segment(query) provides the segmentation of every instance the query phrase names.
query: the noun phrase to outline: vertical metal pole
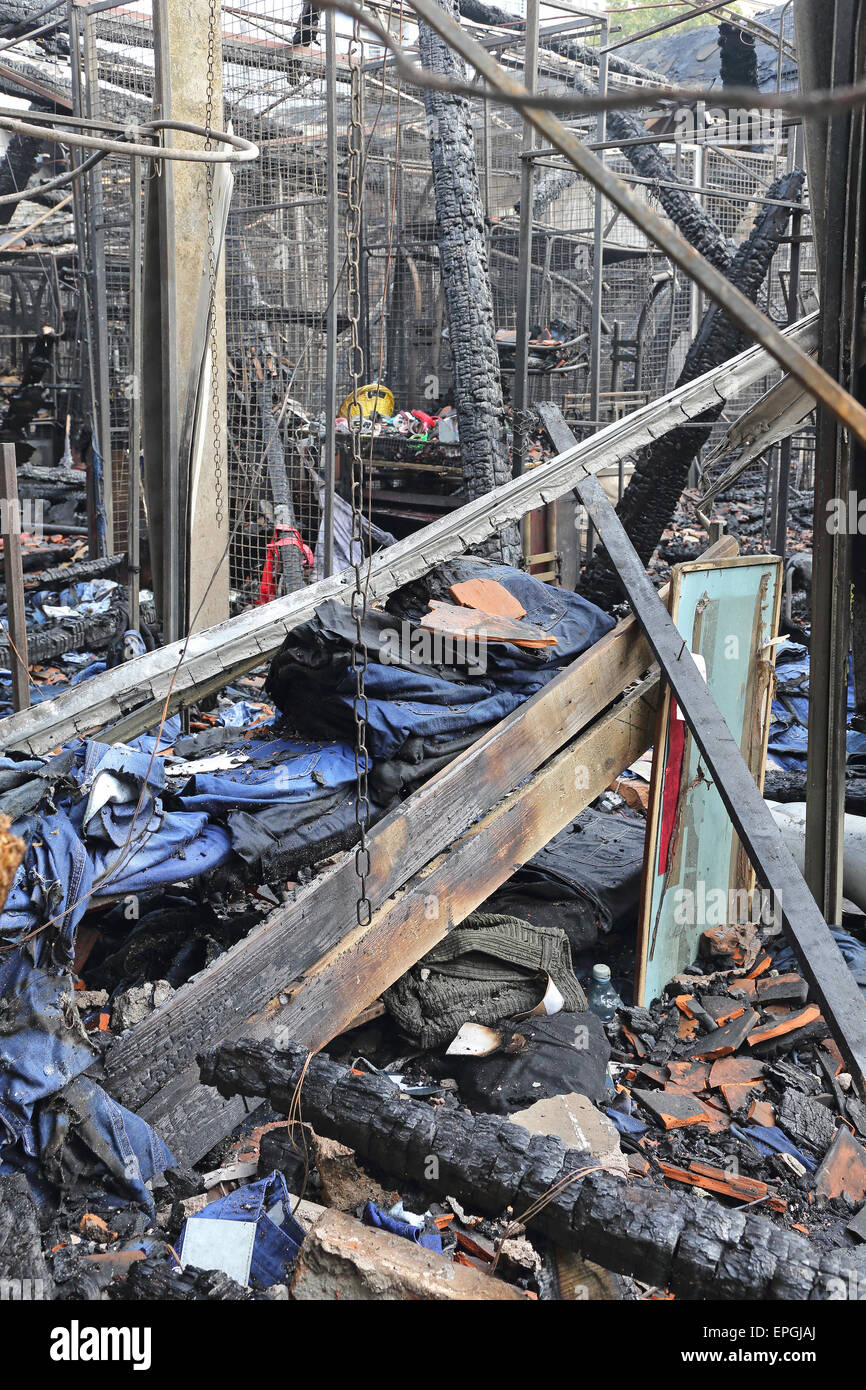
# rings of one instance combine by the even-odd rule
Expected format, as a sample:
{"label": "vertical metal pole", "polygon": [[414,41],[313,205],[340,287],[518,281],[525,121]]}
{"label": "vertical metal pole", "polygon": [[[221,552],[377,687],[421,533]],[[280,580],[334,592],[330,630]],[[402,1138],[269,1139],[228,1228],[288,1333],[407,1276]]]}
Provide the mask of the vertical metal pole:
{"label": "vertical metal pole", "polygon": [[[526,415],[528,404],[528,368],[531,295],[534,163],[528,156],[536,144],[535,133],[529,122],[524,122],[521,163],[515,361],[512,394],[513,416],[513,475],[518,475],[524,472],[527,434]],[[524,61],[524,84],[529,91],[534,91],[537,78],[539,0],[527,0]]]}
{"label": "vertical metal pole", "polygon": [[[696,337],[700,328],[702,316],[701,291],[696,282],[692,280],[691,287],[690,313],[691,317],[690,328],[690,336],[693,341]],[[705,167],[705,151],[703,146],[699,143],[694,146],[694,186],[701,189],[704,185]],[[703,195],[695,193],[694,196],[700,207],[704,208],[704,200]]]}
{"label": "vertical metal pole", "polygon": [[327,173],[327,295],[324,469],[325,474],[323,574],[326,578],[334,572],[334,502],[336,458],[335,422],[337,405],[337,297],[338,275],[338,202],[336,112],[336,44],[335,11],[329,8],[325,15],[327,118],[326,147]]}
{"label": "vertical metal pole", "polygon": [[[600,414],[602,311],[604,240],[604,204],[601,192],[596,189],[594,204],[592,304],[591,310],[589,372],[589,412],[592,432],[598,431]],[[609,39],[609,24],[607,18],[602,18],[598,70],[598,93],[606,97],[608,81],[608,57],[604,51]],[[602,145],[606,139],[606,116],[602,111],[597,118],[596,139]],[[590,559],[594,548],[594,533],[592,525],[588,518],[586,556]],[[606,155],[603,149],[599,154],[603,161]]]}
{"label": "vertical metal pole", "polygon": [[[77,250],[77,268],[79,291],[79,323],[83,322],[83,353],[86,357],[86,365],[82,359],[82,376],[83,380],[82,403],[92,421],[96,417],[96,378],[90,266],[88,251],[88,234],[83,181],[77,178],[73,185],[73,201],[74,221]],[[80,11],[72,0],[68,0],[72,110],[75,116],[83,115],[82,66],[80,32]],[[87,469],[87,507],[88,547],[90,558],[96,558],[100,553],[100,536],[99,493],[92,466]],[[74,147],[69,150],[73,167],[77,167],[83,158]]]}
{"label": "vertical metal pole", "polygon": [[[182,637],[184,622],[185,557],[182,550],[179,518],[185,511],[182,497],[179,457],[179,417],[185,381],[181,384],[178,360],[177,260],[175,253],[175,169],[172,161],[163,161],[153,185],[157,202],[160,309],[159,324],[160,340],[161,418],[159,424],[161,471],[161,619],[165,640],[172,641]],[[172,62],[170,38],[170,0],[153,0],[154,58],[154,116],[164,119],[172,119]],[[172,132],[165,131],[166,143],[174,143]],[[145,421],[145,445],[149,426]]]}
{"label": "vertical metal pole", "polygon": [[29,706],[29,680],[25,607],[21,542],[21,522],[18,498],[16,457],[14,443],[4,443],[0,460],[0,499],[3,505],[3,543],[4,575],[6,587],[8,635],[11,655],[13,709],[18,711]]}
{"label": "vertical metal pole", "polygon": [[[601,192],[596,190],[594,205],[593,258],[590,365],[590,416],[594,429],[598,429],[601,379],[601,334],[604,244],[604,204]],[[603,98],[607,92],[607,55],[602,51],[599,56],[598,77],[598,91]],[[606,139],[606,116],[602,111],[597,118],[596,140],[602,144]],[[603,50],[608,41],[608,23],[606,19],[601,21],[601,45]],[[604,159],[604,150],[600,155]]]}
{"label": "vertical metal pole", "polygon": [[483,121],[482,126],[482,154],[484,169],[482,188],[483,201],[486,224],[486,239],[489,250],[490,238],[490,122],[489,101],[485,98],[482,102]]}
{"label": "vertical metal pole", "polygon": [[[827,410],[819,405],[817,412],[815,483],[814,493],[812,611],[805,848],[805,878],[828,923],[841,922],[848,670],[850,641],[851,534],[847,531],[831,531],[828,522],[836,498],[848,502],[852,488],[852,455],[849,437]],[[859,311],[856,290],[847,275],[855,253],[849,173],[851,115],[843,111],[829,120],[824,198],[825,234],[819,362],[834,378],[849,386],[846,333]],[[834,18],[832,88],[856,81],[853,62],[854,0],[836,0]]]}
{"label": "vertical metal pole", "polygon": [[[99,536],[100,554],[114,553],[112,451],[111,436],[108,325],[103,195],[102,190],[103,169],[98,167],[88,175],[89,246],[92,278],[97,381],[93,427],[101,459],[101,499],[105,526],[104,535]],[[98,66],[92,17],[85,11],[82,37],[85,78],[85,108],[88,118],[96,118],[100,113]]]}
{"label": "vertical metal pole", "polygon": [[[792,444],[790,435],[781,442],[779,454],[779,468],[773,541],[774,552],[784,560],[787,553],[787,522],[789,501]],[[800,276],[802,217],[801,212],[794,212],[791,223],[791,250],[789,263],[788,324],[795,322],[799,315],[798,304]],[[802,127],[796,127],[793,133],[793,141],[789,143],[789,168],[799,165],[802,160]]]}
{"label": "vertical metal pole", "polygon": [[[700,288],[694,280],[691,284],[690,313],[690,336],[692,343],[697,338],[702,321],[704,304]],[[703,145],[699,143],[694,146],[694,183],[697,188],[705,187],[706,152]],[[688,483],[690,487],[696,487],[699,469],[700,449],[697,458],[689,467]],[[702,194],[694,194],[699,206],[703,208],[706,204]],[[702,107],[699,129],[706,129]]]}
{"label": "vertical metal pole", "polygon": [[133,156],[130,165],[130,198],[131,220],[129,277],[131,394],[129,406],[129,435],[128,446],[129,462],[127,500],[127,561],[129,620],[131,629],[138,630],[140,618],[140,532],[141,414],[142,290],[142,252],[141,189],[142,160]]}

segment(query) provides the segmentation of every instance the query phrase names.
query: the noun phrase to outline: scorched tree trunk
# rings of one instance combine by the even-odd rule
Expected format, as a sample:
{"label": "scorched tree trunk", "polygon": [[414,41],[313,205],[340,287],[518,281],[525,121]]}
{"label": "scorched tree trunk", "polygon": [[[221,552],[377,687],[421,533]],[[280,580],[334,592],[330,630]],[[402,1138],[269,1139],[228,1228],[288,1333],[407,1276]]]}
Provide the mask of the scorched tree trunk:
{"label": "scorched tree trunk", "polygon": [[[638,455],[635,471],[616,510],[643,563],[647,564],[671,518],[687,482],[689,470],[701,447],[705,444],[722,409],[722,404],[706,413],[693,425],[685,426],[652,443]],[[790,217],[790,208],[767,205],[759,216],[748,240],[738,249],[726,277],[754,303]],[[677,385],[683,385],[741,352],[748,344],[747,335],[715,304],[706,314],[698,334],[688,352]],[[606,609],[624,597],[619,581],[604,549],[599,549],[584,569],[580,585],[580,593]],[[796,169],[775,181],[766,197],[779,200],[797,200],[803,185],[804,172]]]}

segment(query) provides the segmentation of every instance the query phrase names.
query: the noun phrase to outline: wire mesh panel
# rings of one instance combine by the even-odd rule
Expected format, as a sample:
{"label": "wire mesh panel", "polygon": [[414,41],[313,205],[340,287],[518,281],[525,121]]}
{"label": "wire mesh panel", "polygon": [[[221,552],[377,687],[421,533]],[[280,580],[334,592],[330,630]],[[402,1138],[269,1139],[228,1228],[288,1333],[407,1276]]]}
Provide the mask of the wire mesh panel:
{"label": "wire mesh panel", "polygon": [[[83,374],[79,293],[80,283],[71,190],[67,185],[51,193],[43,191],[50,182],[69,173],[64,149],[28,135],[0,134],[2,156],[0,218],[0,439],[15,442],[18,462],[49,466],[62,458],[70,466],[78,456]],[[25,117],[32,107],[70,100],[68,41],[56,32],[39,43],[25,36],[4,45],[3,104]],[[51,489],[42,500],[44,525],[49,529],[63,520],[73,535],[86,524],[82,485],[81,496],[64,498]]]}
{"label": "wire mesh panel", "polygon": [[[323,445],[334,424],[327,411],[328,197],[336,200],[339,281],[332,286],[337,319],[337,406],[350,393],[345,285],[345,221],[349,112],[348,21],[338,18],[333,125],[337,156],[329,168],[325,22],[298,0],[258,0],[222,9],[224,117],[236,133],[258,144],[259,160],[236,166],[225,248],[228,471],[231,527],[230,580],[236,608],[268,597],[268,555],[279,524],[292,530],[304,550],[305,579],[321,573]],[[544,151],[534,159],[528,314],[530,329],[528,400],[556,400],[580,436],[673,388],[707,306],[695,286],[561,158]],[[362,344],[367,382],[387,387],[394,411],[432,412],[453,403],[451,344],[439,263],[433,178],[424,92],[398,76],[390,56],[367,35],[363,48]],[[115,156],[103,160],[88,186],[14,250],[4,250],[0,213],[0,297],[12,327],[0,353],[11,377],[45,322],[57,326],[53,365],[58,387],[47,447],[61,455],[67,413],[82,433],[87,414],[86,379],[101,351],[105,357],[114,499],[113,549],[126,546],[130,399],[135,387],[130,338],[130,160]],[[154,47],[151,7],[139,4],[88,16],[80,62],[63,26],[43,40],[21,42],[3,61],[69,103],[76,99],[133,128],[153,111]],[[752,131],[698,112],[684,135],[648,109],[637,120],[652,119],[671,171],[735,247],[746,238],[775,178],[794,162],[794,126]],[[520,195],[524,124],[509,107],[479,99],[470,102],[504,397],[509,409],[515,374],[515,333],[520,306]],[[460,452],[438,454],[406,474],[371,435],[372,489],[400,535],[460,500]],[[547,91],[597,90],[602,30],[596,17],[563,12],[556,26],[559,43],[541,42],[537,84]],[[781,243],[758,299],[780,325],[800,315],[815,283],[808,214],[801,217],[797,238]],[[626,143],[617,148],[609,131],[598,156],[642,199],[661,210],[659,181],[640,176]],[[524,49],[521,32],[494,28],[482,32],[507,70],[523,75]],[[396,2],[374,12],[414,57],[419,33],[410,11]],[[796,477],[806,486],[812,437],[806,427],[793,442]],[[583,141],[598,144],[595,116],[568,120]],[[24,229],[40,208],[30,201],[17,206],[8,226]],[[630,46],[628,58],[651,65],[655,44]],[[727,419],[757,397],[768,381],[727,406]],[[640,86],[644,78],[613,69],[610,85]],[[56,145],[45,159],[44,177],[65,165]],[[106,314],[94,317],[95,288],[100,280]],[[338,456],[337,496],[349,496]],[[800,279],[796,304],[791,297],[792,275]]]}
{"label": "wire mesh panel", "polygon": [[234,10],[224,29],[224,97],[236,131],[260,146],[261,159],[238,169],[229,217],[226,252],[226,313],[228,368],[228,442],[232,539],[230,579],[241,603],[259,599],[262,575],[277,516],[296,527],[307,546],[315,547],[320,521],[318,455],[323,426],[327,299],[327,191],[325,61],[322,47],[293,45],[298,6],[264,4],[254,13]]}

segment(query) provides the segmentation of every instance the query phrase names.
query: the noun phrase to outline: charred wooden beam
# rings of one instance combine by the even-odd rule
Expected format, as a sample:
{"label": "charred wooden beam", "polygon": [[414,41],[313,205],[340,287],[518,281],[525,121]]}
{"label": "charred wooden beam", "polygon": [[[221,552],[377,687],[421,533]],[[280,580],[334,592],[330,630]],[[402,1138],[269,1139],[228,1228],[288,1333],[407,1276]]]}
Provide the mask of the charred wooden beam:
{"label": "charred wooden beam", "polygon": [[[366,890],[374,912],[500,801],[587,727],[619,694],[645,673],[652,660],[635,624],[626,622],[605,636],[528,701],[495,726],[368,832],[371,869]],[[214,1044],[240,1027],[349,934],[355,925],[356,876],[353,854],[347,853],[299,895],[294,903],[277,909],[242,941],[214,961],[208,970],[183,987],[137,1028],[111,1045],[105,1057],[106,1086],[124,1104],[136,1110],[193,1058],[197,1049]],[[624,736],[622,763],[607,752],[607,782],[638,755]],[[575,786],[564,823],[581,809],[580,788]],[[455,870],[444,876],[443,891],[450,884],[458,897]],[[354,998],[355,1012],[370,1000]]]}
{"label": "charred wooden beam", "polygon": [[[39,154],[44,142],[34,137],[14,134],[9,140],[0,164],[0,197],[10,195],[26,187],[36,169]],[[0,226],[7,226],[17,206],[14,202],[0,203]]]}
{"label": "charred wooden beam", "polygon": [[[470,498],[482,497],[509,480],[511,472],[494,318],[483,204],[478,174],[470,103],[464,98],[440,91],[424,90],[436,211],[436,232],[442,283],[448,317],[465,494]],[[419,51],[422,68],[433,74],[466,80],[463,62],[429,25],[419,24]],[[484,549],[509,563],[516,563],[520,552],[520,536],[513,525]],[[456,12],[455,0],[436,0],[449,15]]]}
{"label": "charred wooden beam", "polygon": [[684,1299],[806,1300],[847,1297],[848,1287],[859,1287],[860,1271],[848,1250],[826,1251],[746,1210],[731,1210],[695,1194],[676,1195],[647,1181],[626,1181],[605,1173],[589,1172],[597,1165],[589,1153],[570,1149],[557,1137],[532,1134],[505,1118],[441,1110],[403,1096],[384,1078],[356,1074],[322,1056],[313,1057],[304,1073],[308,1049],[289,1045],[281,1052],[268,1045],[249,1041],[225,1045],[200,1058],[201,1079],[224,1095],[265,1096],[278,1112],[288,1114],[300,1089],[304,1119],[319,1133],[353,1147],[362,1161],[396,1181],[417,1183],[431,1196],[457,1195],[470,1208],[497,1217],[510,1207],[517,1218],[533,1204],[551,1194],[528,1226],[541,1235],[610,1269],[670,1290]]}
{"label": "charred wooden beam", "polygon": [[759,84],[755,36],[737,25],[724,20],[719,23],[718,43],[720,51],[720,72],[723,88],[732,87],[736,88],[751,87],[758,89]]}
{"label": "charred wooden beam", "polygon": [[[119,742],[151,728],[163,717],[221,688],[277,652],[288,630],[310,619],[318,605],[328,598],[349,596],[352,573],[347,571],[136,659],[74,687],[24,713],[0,722],[0,748],[45,753],[71,738],[99,730],[101,738]],[[369,597],[373,603],[473,544],[499,532],[509,522],[571,491],[577,478],[596,471],[702,413],[719,400],[727,400],[767,374],[772,360],[766,351],[756,347],[691,384],[604,428],[576,447],[465,506],[373,557],[369,569]],[[784,332],[804,351],[814,350],[817,317],[813,314]]]}
{"label": "charred wooden beam", "polygon": [[[360,1012],[511,876],[514,870],[533,856],[651,743],[658,697],[658,675],[638,683],[620,703],[438,854],[377,910],[367,928],[351,928],[297,979],[278,990],[256,1016],[239,1023],[228,1017],[223,997],[235,987],[215,982],[209,970],[192,983],[204,1004],[200,1011],[212,1042],[221,1036],[254,1037],[269,1041],[287,1034],[317,1049],[351,1024]],[[243,1118],[240,1102],[222,1102],[199,1084],[196,1067],[191,1061],[145,1102],[135,1101],[140,1114],[155,1126],[175,1153],[189,1163],[199,1158]],[[129,1084],[138,1084],[139,1030],[132,1031],[122,1057],[108,1055],[108,1084],[118,1099],[130,1103]],[[174,1044],[177,1036],[164,1026],[156,1030]],[[119,1060],[124,1064],[126,1081],[118,1084]],[[333,891],[324,900],[337,913]],[[192,1038],[193,1049],[204,1040]]]}
{"label": "charred wooden beam", "polygon": [[[699,420],[674,432],[661,443],[654,442],[638,455],[634,472],[616,510],[642,561],[646,564],[659,543],[687,483],[690,467],[711,433],[722,409],[721,401]],[[737,251],[725,273],[730,282],[754,303],[790,218],[790,209],[768,204],[760,214],[749,237]],[[748,338],[744,331],[714,303],[706,313],[698,335],[690,347],[677,384],[682,385],[743,349]],[[585,568],[580,583],[580,592],[606,609],[622,598],[622,587],[607,554],[599,548]],[[786,200],[798,197],[805,176],[800,169],[785,174],[772,185],[769,196]]]}

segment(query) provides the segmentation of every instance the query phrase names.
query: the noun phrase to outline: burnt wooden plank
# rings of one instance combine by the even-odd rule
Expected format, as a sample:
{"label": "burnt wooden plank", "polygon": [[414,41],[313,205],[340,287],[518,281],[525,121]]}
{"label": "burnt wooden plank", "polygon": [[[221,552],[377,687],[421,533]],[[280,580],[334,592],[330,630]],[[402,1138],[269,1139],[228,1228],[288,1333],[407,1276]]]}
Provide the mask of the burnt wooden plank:
{"label": "burnt wooden plank", "polygon": [[[230,1035],[268,1039],[289,1035],[316,1050],[345,1028],[363,1008],[404,973],[440,939],[484,901],[606,787],[613,770],[628,765],[650,745],[660,684],[655,674],[635,686],[622,701],[463,834],[375,912],[368,927],[350,929],[342,940],[255,1016],[235,1026]],[[200,1086],[194,1063],[173,1076],[165,1087],[139,1107],[141,1115],[154,1125],[177,1155],[190,1163],[200,1157],[242,1117],[238,1100],[225,1101]]]}
{"label": "burnt wooden plank", "polygon": [[[102,738],[115,742],[132,737],[156,725],[162,717],[217,690],[275,653],[289,629],[308,620],[319,604],[330,598],[348,598],[353,578],[350,569],[114,668],[2,722],[0,748],[45,753],[76,736],[100,729]],[[763,349],[755,348],[604,429],[557,457],[493,490],[373,557],[369,569],[370,600],[381,600],[395,589],[498,532],[533,509],[570,493],[579,474],[600,469],[718,404],[765,376],[772,359]],[[784,333],[808,351],[816,340],[817,315],[812,314]]]}
{"label": "burnt wooden plank", "polygon": [[[647,1182],[595,1171],[596,1160],[586,1151],[570,1150],[554,1136],[534,1135],[504,1117],[441,1110],[402,1095],[380,1076],[358,1075],[320,1055],[309,1060],[306,1048],[286,1046],[283,1052],[254,1041],[227,1044],[202,1060],[202,1077],[224,1093],[267,1097],[279,1113],[286,1114],[299,1087],[304,1118],[321,1134],[347,1144],[384,1179],[418,1184],[429,1198],[457,1195],[468,1209],[499,1217],[508,1207],[518,1220],[534,1205],[529,1229],[565,1248],[686,1299],[809,1300],[844,1297],[849,1280],[863,1278],[851,1250],[827,1250],[749,1210],[731,1210],[697,1192],[674,1192]],[[728,1184],[741,1185],[725,1173]]]}
{"label": "burnt wooden plank", "polygon": [[[649,651],[635,623],[625,620],[434,777],[368,832],[372,868],[366,886],[374,910],[478,819],[588,725],[626,688],[641,677],[651,663]],[[189,1063],[198,1048],[216,1043],[238,1024],[265,1007],[274,995],[315,963],[354,927],[357,889],[353,854],[346,854],[288,906],[280,908],[135,1029],[112,1044],[105,1057],[106,1082],[110,1091],[134,1110],[168,1082],[173,1072]],[[622,770],[622,764],[610,768],[610,777]]]}

